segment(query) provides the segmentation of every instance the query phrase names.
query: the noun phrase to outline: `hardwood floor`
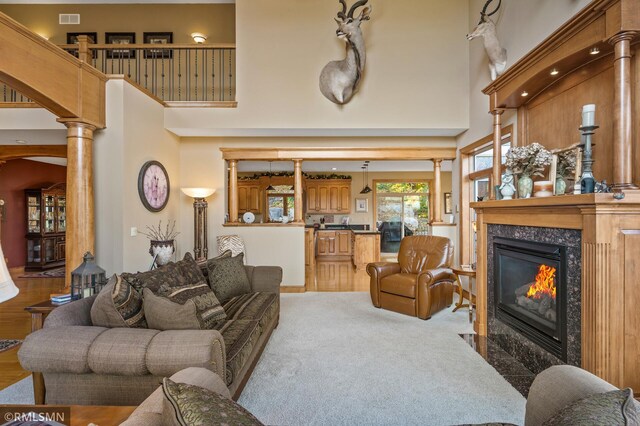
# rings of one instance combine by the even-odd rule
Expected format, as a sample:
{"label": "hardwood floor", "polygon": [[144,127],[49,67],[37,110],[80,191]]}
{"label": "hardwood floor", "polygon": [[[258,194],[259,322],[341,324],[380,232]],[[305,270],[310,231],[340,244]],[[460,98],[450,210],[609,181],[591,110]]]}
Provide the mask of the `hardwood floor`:
{"label": "hardwood floor", "polygon": [[315,277],[308,281],[312,284],[307,286],[307,291],[328,292],[342,292],[369,291],[369,277],[364,269],[356,272],[351,261],[317,261],[312,275],[315,271]]}
{"label": "hardwood floor", "polygon": [[[44,278],[30,279],[14,277],[14,281],[20,290],[19,294],[14,298],[0,304],[0,339],[24,339],[31,331],[31,315],[24,310],[25,307],[48,299],[51,293],[59,292],[64,286],[64,278]],[[17,358],[18,347],[0,353],[0,390],[28,376],[30,373],[21,368]]]}

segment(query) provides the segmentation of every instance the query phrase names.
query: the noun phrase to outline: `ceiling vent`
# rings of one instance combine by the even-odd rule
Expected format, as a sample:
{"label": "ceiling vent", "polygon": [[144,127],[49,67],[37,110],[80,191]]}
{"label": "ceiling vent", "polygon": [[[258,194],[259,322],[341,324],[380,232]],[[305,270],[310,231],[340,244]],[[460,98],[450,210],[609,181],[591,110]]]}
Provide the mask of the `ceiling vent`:
{"label": "ceiling vent", "polygon": [[80,14],[59,14],[59,24],[64,25],[80,24]]}

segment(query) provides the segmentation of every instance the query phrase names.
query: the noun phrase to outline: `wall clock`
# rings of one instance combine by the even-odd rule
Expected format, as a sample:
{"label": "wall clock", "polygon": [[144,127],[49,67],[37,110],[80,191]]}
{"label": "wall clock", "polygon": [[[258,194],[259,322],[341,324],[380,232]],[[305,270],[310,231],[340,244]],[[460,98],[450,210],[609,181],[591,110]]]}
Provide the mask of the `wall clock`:
{"label": "wall clock", "polygon": [[139,195],[143,204],[149,211],[158,212],[162,210],[168,203],[170,188],[169,178],[165,168],[159,161],[148,161],[142,167],[139,173],[138,182],[138,189]]}

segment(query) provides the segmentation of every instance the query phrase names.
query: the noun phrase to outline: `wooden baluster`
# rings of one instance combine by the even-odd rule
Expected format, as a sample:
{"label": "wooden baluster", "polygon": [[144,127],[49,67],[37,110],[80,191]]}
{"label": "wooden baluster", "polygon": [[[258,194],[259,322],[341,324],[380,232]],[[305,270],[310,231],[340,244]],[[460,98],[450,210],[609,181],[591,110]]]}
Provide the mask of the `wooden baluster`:
{"label": "wooden baluster", "polygon": [[230,169],[229,178],[229,223],[238,223],[238,189],[237,160],[229,160],[229,171]]}
{"label": "wooden baluster", "polygon": [[632,111],[631,88],[631,41],[638,33],[631,31],[619,33],[611,39],[610,43],[614,45],[615,51],[614,67],[615,79],[614,109],[613,120],[613,172],[614,188],[623,189],[635,189],[639,188],[633,183],[632,142]]}
{"label": "wooden baluster", "polygon": [[67,188],[66,192],[67,202],[66,255],[65,292],[69,290],[71,279],[71,271],[78,267],[82,262],[84,253],[88,251],[95,254],[94,204],[93,181],[92,151],[94,126],[82,122],[59,119],[67,128]]}
{"label": "wooden baluster", "polygon": [[302,180],[302,159],[294,159],[294,222],[297,223],[304,223],[303,214],[303,199]]}
{"label": "wooden baluster", "polygon": [[78,49],[78,58],[79,60],[84,62],[88,62],[89,57],[89,53],[90,53],[88,48],[89,38],[87,35],[79,35],[78,37],[77,35]]}

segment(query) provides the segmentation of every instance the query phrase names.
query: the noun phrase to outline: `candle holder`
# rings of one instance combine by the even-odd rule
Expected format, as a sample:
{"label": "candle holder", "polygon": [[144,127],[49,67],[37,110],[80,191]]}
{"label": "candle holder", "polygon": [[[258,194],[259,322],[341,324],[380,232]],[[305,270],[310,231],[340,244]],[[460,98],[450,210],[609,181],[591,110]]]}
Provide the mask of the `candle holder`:
{"label": "candle holder", "polygon": [[582,194],[595,192],[595,186],[596,182],[592,172],[592,166],[594,161],[592,158],[592,137],[596,129],[600,128],[596,125],[588,125],[579,127],[581,133],[584,141],[581,145],[584,146],[582,158],[582,173],[580,181],[581,192]]}

